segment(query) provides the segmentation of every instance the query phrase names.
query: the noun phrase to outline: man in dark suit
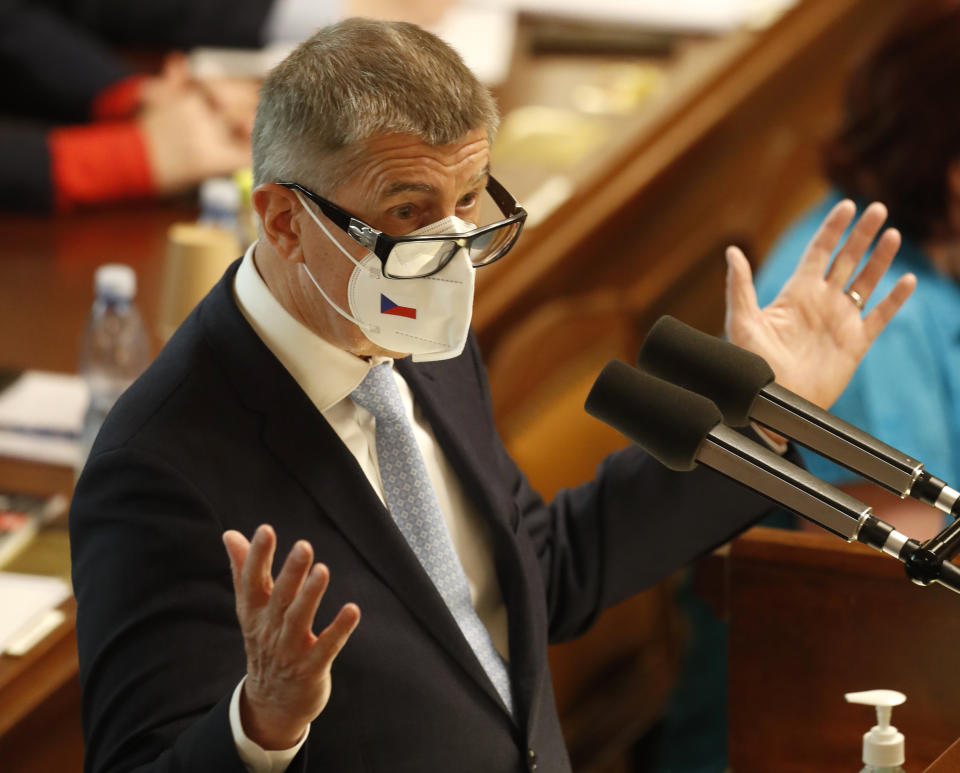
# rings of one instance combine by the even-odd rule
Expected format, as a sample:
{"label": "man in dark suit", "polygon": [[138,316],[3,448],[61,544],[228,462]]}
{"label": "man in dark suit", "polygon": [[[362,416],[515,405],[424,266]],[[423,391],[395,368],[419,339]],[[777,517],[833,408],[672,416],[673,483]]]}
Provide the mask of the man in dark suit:
{"label": "man in dark suit", "polygon": [[[352,20],[321,31],[276,69],[264,85],[254,134],[255,196],[263,236],[198,306],[144,376],[120,400],[101,432],[78,486],[70,519],[88,771],[569,771],[546,663],[546,645],[584,632],[597,614],[746,527],[768,508],[765,501],[703,468],[682,476],[667,471],[634,447],[609,456],[591,481],[544,504],[508,456],[495,431],[482,362],[468,328],[475,270],[510,250],[524,213],[489,174],[489,147],[498,122],[492,99],[445,44],[414,26]],[[758,310],[744,255],[730,253],[728,335],[769,359],[782,383],[827,406],[837,396],[868,345],[911,291],[908,277],[865,318],[843,291],[867,245],[883,224],[883,207],[868,208],[828,272],[828,258],[855,214],[849,201],[831,213],[792,282],[770,308]],[[866,298],[896,251],[897,234],[887,231],[852,287]]]}

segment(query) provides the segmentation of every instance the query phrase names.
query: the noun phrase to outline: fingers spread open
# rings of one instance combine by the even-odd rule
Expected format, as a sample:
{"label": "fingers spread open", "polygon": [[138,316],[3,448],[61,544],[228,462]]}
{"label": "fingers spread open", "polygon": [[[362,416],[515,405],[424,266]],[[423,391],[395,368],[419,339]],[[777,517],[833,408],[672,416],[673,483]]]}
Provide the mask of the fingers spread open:
{"label": "fingers spread open", "polygon": [[283,629],[281,641],[285,646],[296,646],[302,642],[312,641],[313,624],[318,609],[329,583],[329,570],[322,564],[315,564],[312,568],[299,593],[287,609],[283,621]]}
{"label": "fingers spread open", "polygon": [[752,314],[757,308],[756,292],[753,284],[751,267],[745,255],[738,247],[731,246],[726,249],[727,270],[726,279],[726,305],[728,318]]}
{"label": "fingers spread open", "polygon": [[798,272],[809,272],[818,277],[823,277],[830,259],[844,233],[852,221],[856,211],[856,207],[852,201],[845,199],[834,206],[822,223],[808,246],[798,266]]}
{"label": "fingers spread open", "polygon": [[250,548],[250,544],[240,532],[233,530],[228,530],[223,533],[222,538],[229,559],[233,583],[235,592],[240,591],[240,575]]}
{"label": "fingers spread open", "polygon": [[315,669],[321,671],[329,669],[331,665],[359,623],[360,617],[360,610],[355,604],[349,603],[341,609],[331,624],[320,633],[309,656]]}
{"label": "fingers spread open", "polygon": [[869,299],[876,286],[891,264],[901,243],[900,233],[894,229],[887,229],[877,242],[868,261],[861,271],[853,280],[850,285],[849,290],[856,291],[865,302]]}
{"label": "fingers spread open", "polygon": [[284,614],[299,592],[310,568],[313,557],[313,549],[309,542],[300,539],[291,549],[275,582],[271,595],[268,614],[272,624],[278,627],[282,624]]}
{"label": "fingers spread open", "polygon": [[276,537],[272,528],[266,523],[257,528],[250,546],[241,574],[240,597],[247,605],[262,606],[268,602],[273,585],[271,570],[276,543]]}
{"label": "fingers spread open", "polygon": [[855,269],[859,263],[886,219],[887,213],[886,207],[877,201],[867,207],[851,231],[846,241],[832,264],[826,277],[829,283],[841,288],[845,287]]}
{"label": "fingers spread open", "polygon": [[904,274],[897,282],[889,294],[878,303],[864,319],[864,328],[868,343],[872,342],[883,329],[909,297],[916,285],[916,277],[912,274]]}

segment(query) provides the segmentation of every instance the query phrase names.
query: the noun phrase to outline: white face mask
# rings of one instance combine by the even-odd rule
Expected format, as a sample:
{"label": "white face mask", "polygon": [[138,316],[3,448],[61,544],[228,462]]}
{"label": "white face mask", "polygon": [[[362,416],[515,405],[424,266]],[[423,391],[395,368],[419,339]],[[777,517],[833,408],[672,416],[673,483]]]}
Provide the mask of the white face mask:
{"label": "white face mask", "polygon": [[[411,279],[390,279],[383,276],[380,259],[370,251],[358,262],[331,234],[298,191],[297,196],[304,208],[330,240],[355,265],[348,282],[348,312],[331,300],[304,263],[304,269],[314,285],[329,305],[345,318],[359,327],[369,341],[386,350],[411,354],[414,362],[442,360],[459,356],[465,345],[472,316],[475,270],[465,250],[459,250],[444,268],[433,276]],[[411,235],[427,235],[443,233],[465,233],[475,227],[453,215],[411,233]]]}

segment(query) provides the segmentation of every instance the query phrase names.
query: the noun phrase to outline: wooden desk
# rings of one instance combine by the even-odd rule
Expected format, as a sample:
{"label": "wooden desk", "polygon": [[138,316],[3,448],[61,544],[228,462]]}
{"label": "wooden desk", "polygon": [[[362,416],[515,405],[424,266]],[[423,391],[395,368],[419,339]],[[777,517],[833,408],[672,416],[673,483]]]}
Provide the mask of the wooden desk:
{"label": "wooden desk", "polygon": [[[137,271],[139,282],[138,302],[148,322],[155,319],[159,298],[160,275],[166,229],[171,222],[194,219],[195,211],[188,205],[175,203],[162,207],[129,207],[60,218],[0,216],[0,360],[5,366],[74,372],[83,328],[92,301],[94,271],[102,262],[117,261],[131,264]],[[72,599],[63,606],[69,618],[23,657],[0,656],[0,769],[7,773],[40,773],[80,771],[82,744],[79,716],[80,692],[74,623],[75,603]],[[73,485],[74,470],[0,457],[0,489],[70,495]]]}
{"label": "wooden desk", "polygon": [[53,771],[78,772],[82,761],[82,739],[79,716],[80,694],[76,641],[73,618],[77,607],[71,598],[63,607],[68,619],[21,658],[0,656],[0,764],[6,773],[46,773]]}
{"label": "wooden desk", "polygon": [[167,229],[172,222],[195,220],[197,210],[186,201],[161,205],[134,205],[57,217],[0,215],[0,360],[5,366],[75,372],[83,327],[93,299],[93,275],[98,266],[107,262],[129,263],[138,273],[137,302],[149,324],[157,318],[163,255]]}

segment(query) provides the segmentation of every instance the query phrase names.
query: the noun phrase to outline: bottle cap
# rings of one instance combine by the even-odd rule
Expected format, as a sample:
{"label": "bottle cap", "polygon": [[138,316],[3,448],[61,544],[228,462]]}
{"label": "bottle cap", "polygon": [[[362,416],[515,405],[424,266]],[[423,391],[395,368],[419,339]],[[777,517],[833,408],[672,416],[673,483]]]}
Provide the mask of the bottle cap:
{"label": "bottle cap", "polygon": [[844,696],[848,702],[876,706],[878,724],[872,727],[863,737],[863,763],[879,767],[894,767],[902,765],[905,759],[903,734],[890,724],[892,707],[900,705],[906,701],[906,696],[898,691],[888,690],[873,690],[863,692],[849,693]]}
{"label": "bottle cap", "polygon": [[234,213],[239,209],[241,202],[241,192],[234,180],[227,178],[209,178],[201,184],[199,194],[201,211],[215,213]]}
{"label": "bottle cap", "polygon": [[131,301],[136,296],[137,283],[136,274],[130,266],[123,264],[111,263],[102,265],[96,270],[94,283],[96,295],[100,297],[106,297],[117,300]]}

